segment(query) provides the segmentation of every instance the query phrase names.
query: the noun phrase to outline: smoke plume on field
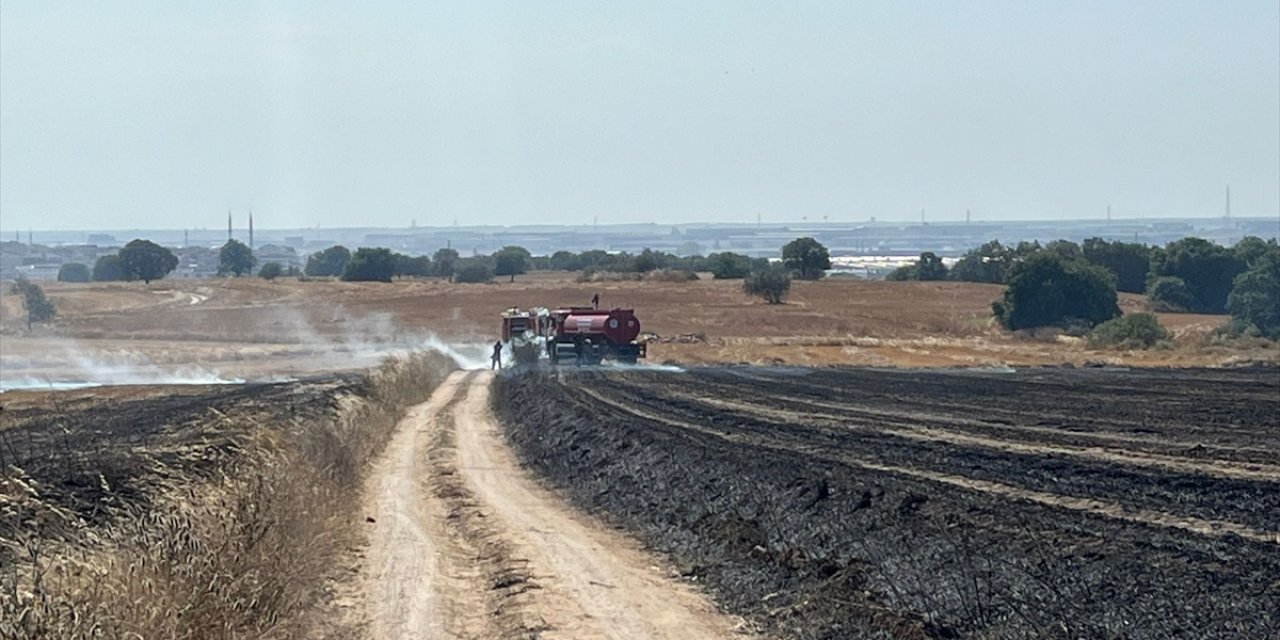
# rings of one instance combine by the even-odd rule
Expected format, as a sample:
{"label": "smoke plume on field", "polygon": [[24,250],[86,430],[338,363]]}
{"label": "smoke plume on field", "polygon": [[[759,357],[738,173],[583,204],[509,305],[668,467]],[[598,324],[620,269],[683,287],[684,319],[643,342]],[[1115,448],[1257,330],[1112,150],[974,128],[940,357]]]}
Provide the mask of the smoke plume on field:
{"label": "smoke plume on field", "polygon": [[238,318],[235,323],[213,321],[184,330],[181,338],[139,339],[5,338],[0,354],[0,390],[73,388],[106,385],[159,384],[232,384],[253,381],[278,381],[300,376],[372,367],[386,359],[421,350],[436,350],[450,357],[463,369],[488,366],[488,340],[447,340],[432,331],[405,328],[387,313],[355,315],[338,305],[305,313],[297,308],[262,308],[247,318]]}
{"label": "smoke plume on field", "polygon": [[50,345],[39,354],[0,354],[0,391],[23,389],[67,389],[109,385],[194,384],[233,384],[246,382],[241,378],[224,375],[217,370],[194,363],[165,365],[156,362],[146,352],[133,350],[118,350],[106,351],[83,348],[77,341],[63,340],[54,345]]}

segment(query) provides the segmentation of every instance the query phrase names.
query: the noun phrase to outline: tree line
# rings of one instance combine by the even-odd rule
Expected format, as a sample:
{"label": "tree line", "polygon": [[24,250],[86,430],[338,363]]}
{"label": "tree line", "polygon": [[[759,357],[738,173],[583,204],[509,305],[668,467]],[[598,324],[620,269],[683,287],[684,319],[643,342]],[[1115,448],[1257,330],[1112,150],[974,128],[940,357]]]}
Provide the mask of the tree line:
{"label": "tree line", "polygon": [[1183,238],[1161,247],[1091,238],[1079,244],[1061,239],[1042,245],[1037,242],[1021,242],[1010,247],[993,240],[965,253],[950,269],[934,253],[923,253],[916,262],[889,273],[889,280],[949,280],[1009,285],[992,312],[1010,330],[1077,323],[1095,326],[1120,316],[1115,292],[1146,293],[1156,311],[1230,314],[1235,321],[1234,332],[1251,331],[1280,339],[1280,248],[1275,241],[1248,236],[1229,248],[1198,237]]}
{"label": "tree line", "polygon": [[[354,254],[344,246],[337,245],[309,255],[303,274],[316,277],[339,277],[345,280],[390,280],[395,277],[414,276],[442,277],[458,283],[490,282],[496,277],[510,278],[535,271],[646,273],[662,270],[711,273],[714,279],[743,279],[753,273],[771,268],[770,260],[731,252],[719,252],[706,255],[681,256],[647,248],[638,253],[591,250],[580,252],[558,251],[549,255],[535,256],[522,246],[506,246],[491,254],[462,257],[453,248],[442,248],[430,256],[409,257],[382,249],[358,249]],[[798,278],[817,279],[831,266],[827,249],[811,238],[801,238],[783,247],[783,267]],[[373,258],[375,254],[382,256],[372,274],[363,264]]]}
{"label": "tree line", "polygon": [[[935,253],[922,253],[916,262],[889,273],[889,280],[944,280],[1004,284],[1007,290],[993,305],[993,314],[1008,330],[1077,325],[1092,328],[1120,317],[1116,292],[1146,293],[1156,310],[1231,314],[1235,333],[1252,333],[1280,339],[1280,251],[1275,240],[1248,237],[1228,248],[1200,238],[1186,237],[1161,247],[1091,238],[1080,244],[1064,240],[1006,245],[994,240],[968,251],[950,268]],[[521,246],[506,246],[491,254],[463,257],[453,248],[442,248],[430,256],[410,256],[379,247],[359,247],[353,252],[339,244],[309,255],[300,275],[275,263],[263,264],[258,274],[267,280],[286,275],[339,278],[345,281],[390,281],[398,277],[442,277],[458,283],[480,283],[540,270],[643,273],[665,270],[710,273],[717,279],[743,279],[743,292],[780,304],[790,289],[792,278],[818,280],[831,265],[828,249],[812,238],[798,238],[783,246],[779,263],[730,252],[682,256],[646,248],[637,254],[594,250],[535,256]],[[140,238],[125,245],[118,253],[100,257],[91,270],[85,264],[64,264],[58,279],[67,282],[162,279],[179,265],[173,251]],[[258,262],[249,246],[231,239],[219,250],[219,276],[249,276]],[[1129,330],[1144,329],[1147,319],[1124,320]]]}

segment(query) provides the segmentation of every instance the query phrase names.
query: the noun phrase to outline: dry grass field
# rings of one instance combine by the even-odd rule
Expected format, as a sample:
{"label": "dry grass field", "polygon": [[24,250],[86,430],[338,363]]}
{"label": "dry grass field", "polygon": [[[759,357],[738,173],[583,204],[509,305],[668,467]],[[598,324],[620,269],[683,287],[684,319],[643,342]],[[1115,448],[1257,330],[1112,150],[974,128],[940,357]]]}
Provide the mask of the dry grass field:
{"label": "dry grass field", "polygon": [[[419,345],[431,335],[452,343],[473,345],[476,354],[496,336],[498,312],[512,306],[584,304],[598,292],[604,305],[635,307],[646,331],[659,335],[659,343],[651,347],[651,361],[690,364],[731,363],[817,365],[936,366],[988,366],[1102,362],[1142,366],[1218,366],[1251,360],[1278,361],[1280,353],[1273,345],[1215,343],[1209,334],[1225,317],[1188,314],[1160,314],[1160,321],[1175,334],[1174,348],[1132,352],[1089,349],[1081,340],[1052,335],[1024,336],[1002,331],[990,318],[989,303],[1001,294],[1000,286],[963,283],[842,280],[795,283],[786,304],[771,306],[742,294],[739,281],[579,283],[568,273],[535,273],[506,284],[460,285],[432,279],[399,281],[391,284],[249,279],[77,285],[54,283],[45,288],[60,311],[54,322],[28,333],[23,326],[19,301],[9,293],[0,298],[0,339],[7,378],[23,371],[29,377],[53,377],[69,363],[126,377],[151,366],[236,378],[256,378],[371,365],[389,349]],[[1126,312],[1146,309],[1145,298],[1126,294],[1121,301]],[[144,374],[136,382],[151,382]]]}

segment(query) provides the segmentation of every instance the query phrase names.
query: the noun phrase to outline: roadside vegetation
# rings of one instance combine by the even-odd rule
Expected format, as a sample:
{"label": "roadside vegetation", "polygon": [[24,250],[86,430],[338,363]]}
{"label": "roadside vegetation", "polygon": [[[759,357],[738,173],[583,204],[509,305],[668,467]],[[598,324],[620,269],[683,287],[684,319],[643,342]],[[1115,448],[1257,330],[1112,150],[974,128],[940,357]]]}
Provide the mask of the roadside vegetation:
{"label": "roadside vegetation", "polygon": [[0,420],[0,593],[0,638],[276,638],[350,637],[326,583],[341,577],[343,555],[358,538],[360,481],[370,460],[384,445],[405,408],[424,400],[455,365],[437,353],[391,361],[372,373],[294,383],[192,389],[165,396],[109,401],[110,411],[92,393],[56,401],[8,401]]}

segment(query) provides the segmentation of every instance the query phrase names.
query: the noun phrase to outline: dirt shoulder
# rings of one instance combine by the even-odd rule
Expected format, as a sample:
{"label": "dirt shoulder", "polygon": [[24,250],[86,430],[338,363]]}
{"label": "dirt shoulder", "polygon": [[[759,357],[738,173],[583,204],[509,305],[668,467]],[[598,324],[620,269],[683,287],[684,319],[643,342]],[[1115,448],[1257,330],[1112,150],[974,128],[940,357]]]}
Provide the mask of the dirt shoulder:
{"label": "dirt shoulder", "polygon": [[363,575],[368,638],[716,638],[741,637],[742,622],[719,613],[709,601],[690,586],[675,579],[631,539],[576,512],[524,472],[503,443],[489,409],[491,373],[454,374],[429,402],[410,411],[367,486],[369,548]]}

